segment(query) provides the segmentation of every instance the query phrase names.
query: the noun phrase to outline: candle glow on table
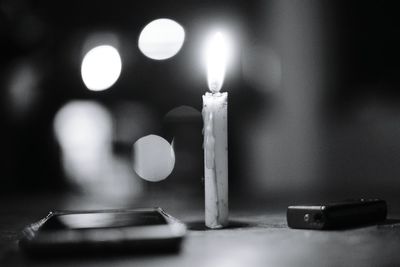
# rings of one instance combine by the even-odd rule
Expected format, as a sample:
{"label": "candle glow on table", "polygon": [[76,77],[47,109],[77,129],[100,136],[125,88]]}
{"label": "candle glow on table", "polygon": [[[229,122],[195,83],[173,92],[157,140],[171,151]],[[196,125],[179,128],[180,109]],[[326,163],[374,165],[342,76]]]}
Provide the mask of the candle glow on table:
{"label": "candle glow on table", "polygon": [[210,228],[218,229],[228,225],[228,150],[227,127],[227,122],[228,92],[220,93],[224,79],[227,59],[228,55],[228,45],[223,35],[218,31],[208,42],[206,53],[208,85],[211,93],[207,92],[203,97],[203,109],[202,113],[204,122],[204,161],[205,195],[205,225]]}

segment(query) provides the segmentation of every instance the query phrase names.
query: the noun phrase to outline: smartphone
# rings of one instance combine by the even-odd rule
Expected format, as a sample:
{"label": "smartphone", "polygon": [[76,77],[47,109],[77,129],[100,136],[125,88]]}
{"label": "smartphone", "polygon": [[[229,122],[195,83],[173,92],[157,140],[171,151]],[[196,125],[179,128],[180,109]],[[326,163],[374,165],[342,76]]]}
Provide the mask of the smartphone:
{"label": "smartphone", "polygon": [[103,253],[100,255],[105,255],[116,252],[141,253],[175,252],[179,250],[181,244],[186,232],[186,226],[178,220],[169,215],[160,208],[150,208],[152,209],[112,210],[52,212],[47,216],[41,220],[24,228],[23,235],[19,242],[20,248],[29,255],[38,256],[43,255],[47,256],[52,255],[74,254]]}
{"label": "smartphone", "polygon": [[287,209],[287,223],[290,228],[303,229],[316,229],[320,230],[325,229],[337,229],[355,227],[361,225],[367,225],[383,221],[386,219],[387,211],[387,206],[385,200],[375,199],[359,199],[355,200],[352,200],[314,205],[301,205],[289,206]]}

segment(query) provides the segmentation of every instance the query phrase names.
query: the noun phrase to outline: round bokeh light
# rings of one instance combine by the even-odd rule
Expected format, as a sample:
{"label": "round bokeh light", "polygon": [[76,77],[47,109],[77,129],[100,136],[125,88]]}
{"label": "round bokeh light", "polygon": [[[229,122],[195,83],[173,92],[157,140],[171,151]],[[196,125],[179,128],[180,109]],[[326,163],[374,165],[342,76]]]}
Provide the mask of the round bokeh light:
{"label": "round bokeh light", "polygon": [[155,135],[147,135],[137,140],[133,146],[133,167],[135,171],[139,176],[145,180],[153,182],[157,182],[166,179],[170,175],[174,168],[175,162],[175,154],[173,148],[170,143],[163,138],[159,136]]}
{"label": "round bokeh light", "polygon": [[182,26],[178,23],[171,19],[161,18],[153,21],[146,25],[141,32],[139,37],[138,44],[140,51],[146,56],[152,59],[159,60],[164,60],[172,57],[177,54],[180,50],[184,42],[185,36],[185,32]]}
{"label": "round bokeh light", "polygon": [[102,45],[93,48],[84,56],[81,67],[81,73],[83,81],[86,86],[89,90],[96,91],[100,91],[105,90],[111,87],[118,79],[120,75],[122,66],[121,58],[117,50],[113,47],[109,45]]}

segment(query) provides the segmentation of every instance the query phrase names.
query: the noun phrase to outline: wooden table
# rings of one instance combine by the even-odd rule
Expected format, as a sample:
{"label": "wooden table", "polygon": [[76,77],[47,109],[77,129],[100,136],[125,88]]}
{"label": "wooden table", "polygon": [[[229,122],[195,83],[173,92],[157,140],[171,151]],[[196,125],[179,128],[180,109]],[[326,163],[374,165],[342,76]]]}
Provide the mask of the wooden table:
{"label": "wooden table", "polygon": [[[190,229],[179,254],[149,255],[129,255],[109,257],[101,254],[97,258],[71,259],[32,260],[27,258],[18,250],[17,241],[20,232],[23,227],[45,215],[51,209],[65,207],[65,203],[62,199],[51,196],[45,196],[40,198],[22,197],[4,198],[0,215],[0,266],[137,266],[144,267],[149,266],[176,267],[183,266],[188,267],[205,266],[209,267],[264,266],[400,266],[400,223],[395,220],[390,220],[382,225],[339,231],[323,231],[295,230],[287,228],[284,208],[271,207],[262,209],[256,207],[252,208],[233,208],[231,213],[232,227],[221,230],[205,230],[201,222],[203,217],[201,204],[189,205],[178,200],[158,200],[148,205],[162,203],[165,210],[188,224]],[[84,201],[80,208],[105,208],[100,204],[95,204]],[[388,216],[394,218],[393,213]]]}

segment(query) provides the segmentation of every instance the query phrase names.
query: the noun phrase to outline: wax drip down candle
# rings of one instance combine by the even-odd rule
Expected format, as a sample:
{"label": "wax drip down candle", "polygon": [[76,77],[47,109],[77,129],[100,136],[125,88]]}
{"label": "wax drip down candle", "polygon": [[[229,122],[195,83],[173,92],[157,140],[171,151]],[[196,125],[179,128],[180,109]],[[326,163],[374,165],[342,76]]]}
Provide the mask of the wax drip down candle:
{"label": "wax drip down candle", "polygon": [[210,40],[207,47],[207,73],[208,85],[211,93],[208,92],[203,95],[203,108],[202,112],[204,124],[204,142],[203,146],[204,150],[204,168],[205,190],[205,226],[215,229],[222,228],[228,225],[228,150],[227,125],[228,92],[220,93],[225,74],[225,67],[227,59],[227,52],[228,48],[223,35],[218,32]]}

